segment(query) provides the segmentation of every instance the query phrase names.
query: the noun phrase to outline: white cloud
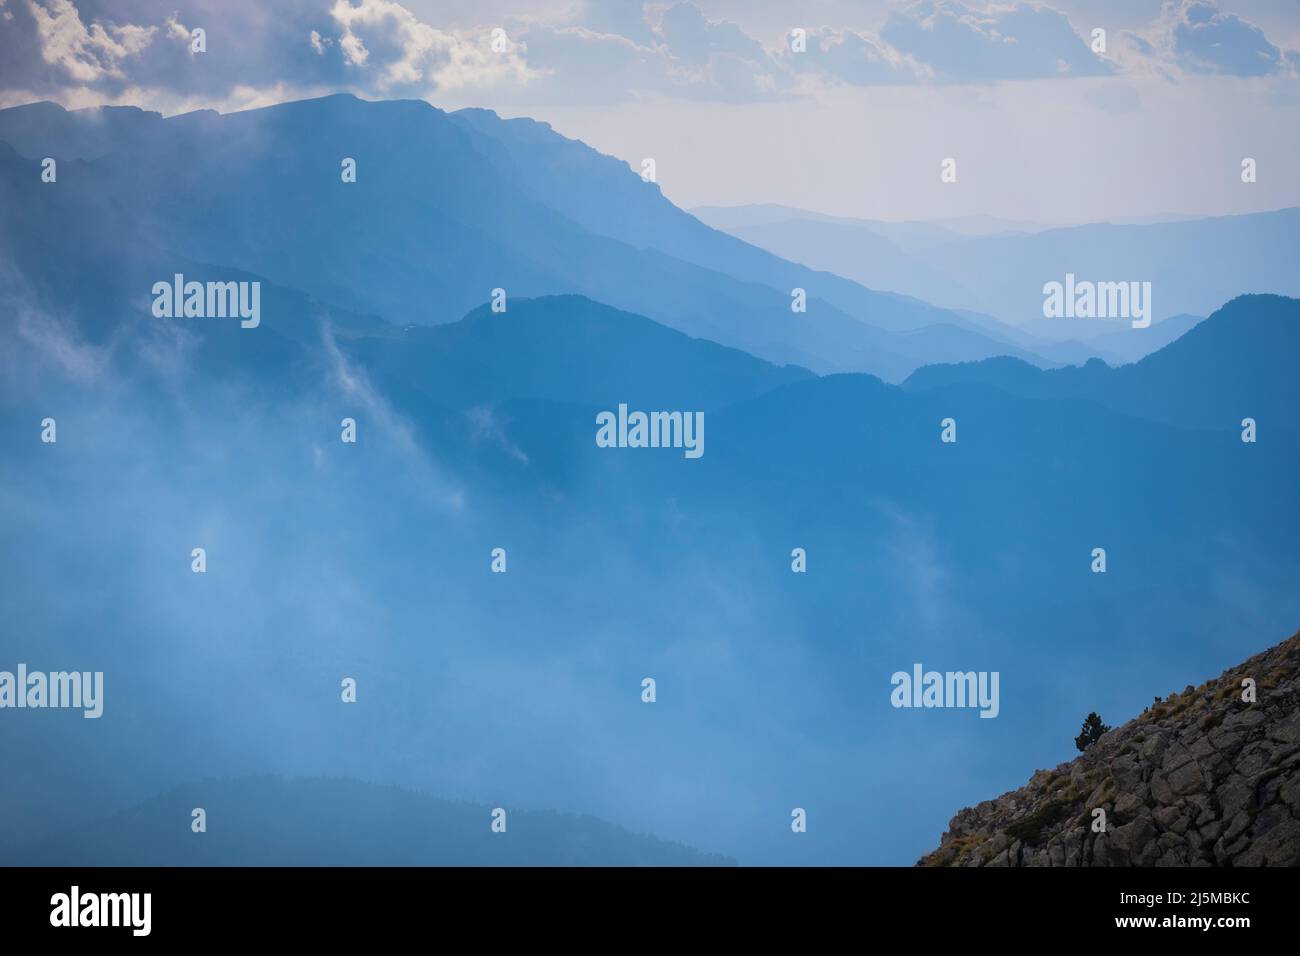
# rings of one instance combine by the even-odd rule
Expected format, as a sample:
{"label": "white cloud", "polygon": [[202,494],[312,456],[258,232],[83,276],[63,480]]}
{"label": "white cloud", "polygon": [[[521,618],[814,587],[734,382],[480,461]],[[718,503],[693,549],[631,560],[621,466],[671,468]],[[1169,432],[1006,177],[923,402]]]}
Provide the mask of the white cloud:
{"label": "white cloud", "polygon": [[412,469],[419,487],[425,489],[428,501],[454,512],[462,511],[467,505],[466,494],[460,487],[452,483],[420,441],[413,426],[394,409],[383,395],[372,386],[364,369],[355,366],[339,347],[329,323],[325,322],[322,329],[322,344],[331,372],[330,384],[360,412],[356,417],[360,428],[372,429],[383,438],[388,447],[399,453]]}
{"label": "white cloud", "polygon": [[179,22],[174,14],[166,19],[167,34],[171,39],[188,43],[191,38],[191,31]]}
{"label": "white cloud", "polygon": [[[393,0],[361,0],[355,5],[347,0],[336,0],[329,13],[342,31],[337,41],[351,67],[369,68],[368,75],[376,92],[454,89],[472,85],[490,88],[504,83],[525,85],[531,77],[521,46],[512,43],[502,54],[492,50],[490,29],[469,33],[445,32],[419,20],[409,9]],[[372,59],[371,48],[386,51]]]}
{"label": "white cloud", "polygon": [[[283,92],[288,99],[344,90],[369,98],[413,96],[442,105],[479,105],[510,109],[615,104],[655,96],[700,102],[751,103],[804,99],[839,88],[939,84],[991,85],[999,82],[1115,75],[1176,78],[1181,74],[1294,77],[1297,55],[1270,42],[1260,28],[1203,0],[1166,0],[1159,19],[1142,30],[1115,28],[1106,55],[1095,55],[1064,13],[1048,3],[921,0],[874,5],[854,16],[848,6],[833,4],[820,8],[852,24],[807,25],[807,52],[791,52],[788,26],[771,35],[773,23],[785,21],[772,5],[728,6],[742,22],[729,22],[706,0],[556,0],[532,5],[524,16],[508,16],[509,3],[462,0],[278,0],[271,15],[260,0],[4,0],[0,7],[13,18],[0,23],[0,61],[6,65],[0,104],[45,97],[70,105],[131,102],[166,111],[198,107],[232,108]],[[197,70],[187,42],[194,22],[206,27],[210,53]],[[492,50],[492,29],[506,27],[511,41],[502,53]],[[771,45],[764,45],[747,26],[760,22]]]}
{"label": "white cloud", "polygon": [[1269,41],[1260,27],[1231,13],[1224,13],[1210,0],[1167,0],[1162,9],[1161,17],[1147,35],[1148,42],[1167,59],[1189,73],[1212,74],[1253,77],[1295,72],[1300,56],[1294,51],[1283,51]]}
{"label": "white cloud", "polygon": [[155,27],[102,25],[98,23],[84,24],[72,0],[27,0],[28,11],[35,23],[42,58],[48,64],[62,69],[71,80],[80,83],[93,83],[107,77],[119,78],[123,76],[122,61],[138,53],[150,44],[156,31]]}
{"label": "white cloud", "polygon": [[1025,3],[977,10],[957,0],[919,0],[900,10],[891,12],[880,32],[881,40],[932,68],[939,78],[959,82],[977,82],[1105,74],[1113,71],[1113,64],[1097,56],[1072,27],[1065,15],[1052,7]]}
{"label": "white cloud", "polygon": [[859,86],[926,81],[934,78],[934,70],[869,35],[828,27],[807,30],[806,49],[803,53],[788,52],[786,59],[792,68],[801,72],[819,72],[832,79]]}

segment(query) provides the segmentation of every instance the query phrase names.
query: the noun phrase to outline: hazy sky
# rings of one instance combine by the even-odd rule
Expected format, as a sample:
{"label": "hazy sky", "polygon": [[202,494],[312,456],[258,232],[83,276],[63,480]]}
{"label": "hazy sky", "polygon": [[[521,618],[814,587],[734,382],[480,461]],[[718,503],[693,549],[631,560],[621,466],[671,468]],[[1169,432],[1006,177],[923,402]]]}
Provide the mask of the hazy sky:
{"label": "hazy sky", "polygon": [[[1055,223],[1130,216],[1242,212],[1300,204],[1300,0],[1049,0],[1043,3],[991,3],[978,0],[703,0],[643,3],[638,0],[252,0],[0,0],[0,105],[50,98],[69,106],[127,102],[171,114],[201,107],[234,110],[345,89],[368,98],[421,97],[445,109],[484,105],[507,115],[529,115],[634,164],[653,156],[663,192],[680,205],[776,202],[846,215],[893,219],[979,214]],[[1239,165],[1247,155],[1258,161],[1258,183],[1242,185]],[[957,159],[957,183],[940,183],[940,162]],[[207,52],[191,53],[191,30],[206,29]],[[806,51],[792,50],[793,29],[806,30]],[[1091,49],[1097,28],[1106,30],[1104,54]]]}

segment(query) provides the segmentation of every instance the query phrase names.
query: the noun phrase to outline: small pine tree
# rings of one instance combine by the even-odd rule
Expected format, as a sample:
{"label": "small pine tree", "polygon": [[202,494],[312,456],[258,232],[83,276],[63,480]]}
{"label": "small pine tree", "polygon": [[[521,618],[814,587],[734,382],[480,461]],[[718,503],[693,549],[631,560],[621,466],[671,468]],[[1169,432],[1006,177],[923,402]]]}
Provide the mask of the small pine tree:
{"label": "small pine tree", "polygon": [[1077,748],[1081,753],[1097,741],[1104,734],[1111,730],[1110,726],[1104,724],[1097,712],[1091,712],[1082,723],[1081,732],[1074,740]]}

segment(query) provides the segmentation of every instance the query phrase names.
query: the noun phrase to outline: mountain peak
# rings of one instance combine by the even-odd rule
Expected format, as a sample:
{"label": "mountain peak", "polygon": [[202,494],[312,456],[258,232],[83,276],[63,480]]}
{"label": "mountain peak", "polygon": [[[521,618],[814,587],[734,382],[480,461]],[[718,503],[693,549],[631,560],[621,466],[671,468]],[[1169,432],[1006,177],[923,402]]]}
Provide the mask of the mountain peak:
{"label": "mountain peak", "polygon": [[65,114],[69,112],[61,105],[53,101],[43,100],[0,109],[0,114],[37,116],[46,115],[53,116]]}

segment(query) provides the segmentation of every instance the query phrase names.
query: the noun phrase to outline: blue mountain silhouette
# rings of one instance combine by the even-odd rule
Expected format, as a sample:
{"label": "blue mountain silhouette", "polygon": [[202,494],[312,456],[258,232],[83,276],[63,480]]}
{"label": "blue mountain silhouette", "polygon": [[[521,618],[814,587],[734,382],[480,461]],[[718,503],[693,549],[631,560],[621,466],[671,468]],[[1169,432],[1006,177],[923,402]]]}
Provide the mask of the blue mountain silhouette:
{"label": "blue mountain silhouette", "polygon": [[[77,852],[77,827],[141,805],[140,858],[166,859],[190,831],[160,833],[158,794],[187,780],[267,773],[381,780],[481,806],[557,807],[752,863],[911,862],[959,805],[980,801],[1069,755],[1082,713],[1137,714],[1154,686],[1179,686],[1266,646],[1300,616],[1295,375],[1297,301],[1259,294],[1237,297],[1176,341],[1134,365],[1042,371],[1013,358],[921,368],[901,386],[841,367],[913,370],[913,362],[980,354],[967,324],[878,329],[816,295],[809,319],[789,313],[788,292],[634,242],[636,216],[655,222],[647,237],[706,258],[732,247],[681,221],[648,184],[535,126],[402,104],[332,98],[233,116],[133,117],[119,134],[45,107],[0,112],[0,126],[23,147],[0,146],[0,335],[0,473],[7,664],[105,671],[105,716],[24,711],[0,723],[16,786],[0,788],[0,839],[60,861]],[[1002,714],[891,708],[889,675],[918,661],[937,668],[1001,672]],[[706,413],[706,452],[596,447],[594,415],[622,403]],[[149,288],[173,276],[262,282],[262,325],[249,331],[230,319],[154,318]],[[296,854],[336,807],[425,813],[407,802],[327,794],[285,848]],[[562,183],[610,178],[623,224]],[[45,127],[64,150],[57,186],[38,181]],[[514,183],[532,148],[557,179]],[[621,837],[609,837],[609,856],[573,852],[585,860],[643,858]],[[357,189],[338,183],[338,157],[359,158]],[[572,849],[558,829],[535,851],[556,860]],[[791,807],[809,810],[809,833],[790,833]],[[500,284],[510,289],[504,314],[482,304]],[[339,702],[341,677],[358,679],[358,703]],[[58,419],[58,444],[38,441],[45,416]],[[1245,416],[1259,421],[1258,444],[1239,440]],[[191,548],[207,549],[208,572],[190,572]],[[509,552],[508,573],[490,571],[494,548]],[[807,550],[808,572],[791,573],[792,549]],[[1089,570],[1096,547],[1108,551],[1106,574]],[[957,443],[939,440],[943,419],[956,419]],[[640,699],[646,676],[659,682],[654,705]],[[340,441],[344,418],[357,422],[357,443]]]}
{"label": "blue mountain silhouette", "polygon": [[[704,221],[774,253],[816,268],[829,269],[868,286],[923,298],[949,308],[982,310],[1013,326],[1047,339],[1084,338],[1074,326],[1096,325],[1100,334],[1106,323],[1042,322],[1043,283],[1063,280],[1067,272],[1090,281],[1151,281],[1156,322],[1186,314],[1203,316],[1235,296],[1246,293],[1300,294],[1288,249],[1300,218],[1300,208],[1287,208],[1269,212],[1144,223],[1107,222],[1065,227],[992,222],[972,231],[959,223],[883,222],[830,216],[798,209],[759,205],[736,207],[705,207],[695,211]],[[1046,349],[1050,358],[1064,358],[1048,346],[1016,338],[999,326],[991,327],[1024,347]],[[1130,336],[1131,344],[1149,352],[1163,344],[1145,334]]]}
{"label": "blue mountain silhouette", "polygon": [[1300,286],[1287,249],[1300,223],[1300,207],[1269,212],[1172,222],[1126,225],[1103,223],[1048,230],[1033,235],[977,237],[938,246],[926,253],[925,261],[976,294],[969,307],[987,310],[1005,321],[1019,322],[1042,317],[1043,283],[1063,280],[1068,271],[1081,279],[1117,281],[1151,281],[1156,315],[1161,318],[1184,313],[1204,315],[1235,296],[1246,293],[1300,294]]}
{"label": "blue mountain silhouette", "polygon": [[[490,831],[493,807],[437,799],[415,791],[345,779],[260,776],[207,780],[178,787],[129,808],[6,851],[3,862],[8,865],[127,866],[513,866],[705,866],[734,865],[735,860],[700,853],[688,847],[628,831],[595,818],[545,811],[507,810],[505,834]],[[207,829],[200,834],[190,831],[191,813],[196,806],[205,809]]]}
{"label": "blue mountain silhouette", "polygon": [[1300,383],[1291,371],[1300,348],[1300,310],[1296,300],[1272,295],[1246,295],[1234,299],[1171,344],[1132,365],[1113,368],[1096,359],[1082,366],[1044,371],[1008,357],[974,363],[928,367],[913,373],[904,384],[911,391],[958,383],[983,383],[1029,398],[1082,398],[1120,411],[1185,426],[1222,429],[1240,427],[1240,418],[1266,416],[1262,421],[1288,428],[1300,427]]}
{"label": "blue mountain silhouette", "polygon": [[[227,115],[204,111],[166,119],[137,111],[64,111],[48,103],[0,111],[0,139],[31,161],[51,154],[87,164],[66,168],[58,186],[82,227],[103,222],[181,257],[254,272],[347,309],[377,313],[396,323],[433,324],[455,320],[502,287],[513,297],[576,292],[776,362],[800,364],[817,371],[863,369],[897,381],[920,364],[1011,354],[1036,358],[959,315],[791,264],[705,226],[670,203],[623,164],[537,126],[474,112],[449,115],[419,101],[366,102],[340,95]],[[26,175],[15,168],[11,189],[41,187],[34,164]],[[791,314],[791,289],[804,287],[811,302],[807,314]],[[340,163],[345,156],[358,161],[357,182],[341,184]]]}

